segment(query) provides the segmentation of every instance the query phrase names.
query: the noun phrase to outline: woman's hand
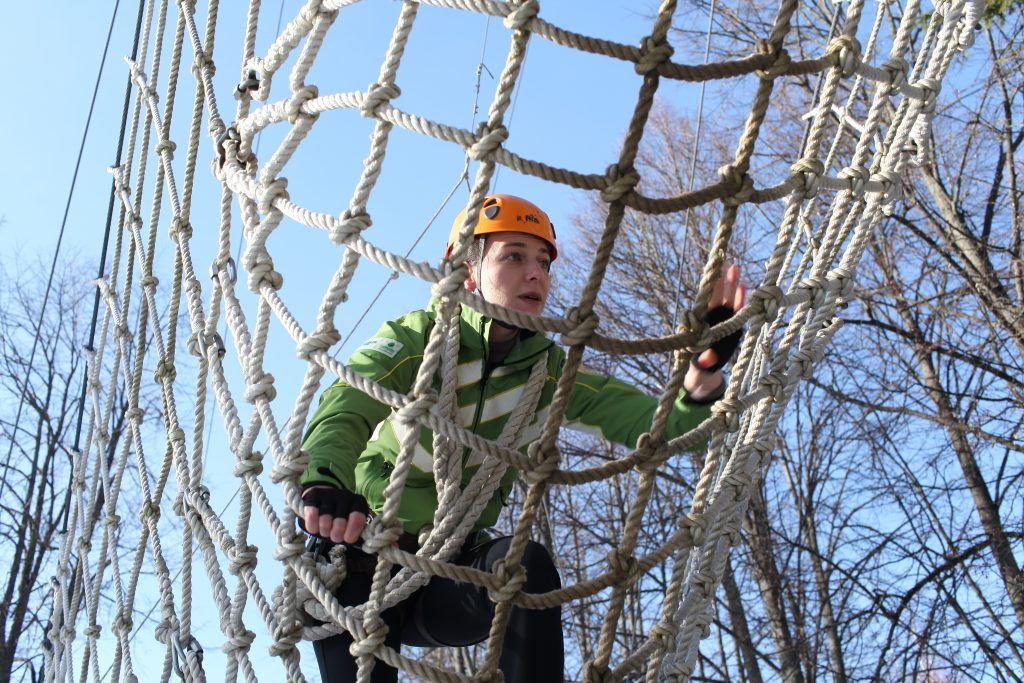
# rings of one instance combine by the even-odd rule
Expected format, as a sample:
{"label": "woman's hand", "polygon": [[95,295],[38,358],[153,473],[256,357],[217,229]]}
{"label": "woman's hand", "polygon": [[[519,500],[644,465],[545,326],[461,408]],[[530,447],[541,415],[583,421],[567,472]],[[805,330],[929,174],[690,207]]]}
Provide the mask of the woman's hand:
{"label": "woman's hand", "polygon": [[[691,364],[684,381],[684,387],[692,400],[699,402],[718,393],[724,381],[721,367],[728,362],[740,340],[741,332],[735,334],[720,340],[691,360]],[[740,271],[738,265],[726,263],[709,301],[705,320],[717,324],[733,316],[745,304],[746,288],[740,281]]]}

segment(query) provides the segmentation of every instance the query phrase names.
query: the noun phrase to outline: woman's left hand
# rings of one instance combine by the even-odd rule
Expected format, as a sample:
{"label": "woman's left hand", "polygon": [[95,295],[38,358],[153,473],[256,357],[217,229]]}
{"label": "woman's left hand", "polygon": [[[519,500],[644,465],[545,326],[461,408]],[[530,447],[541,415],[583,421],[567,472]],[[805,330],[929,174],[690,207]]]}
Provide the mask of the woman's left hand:
{"label": "woman's left hand", "polygon": [[[718,351],[714,348],[708,348],[691,360],[690,367],[684,380],[684,387],[691,399],[699,401],[718,392],[724,381],[720,366],[730,359],[720,359]],[[722,274],[716,285],[708,304],[708,312],[720,307],[732,310],[732,314],[741,309],[745,303],[746,287],[740,281],[740,269],[736,264],[724,263]]]}

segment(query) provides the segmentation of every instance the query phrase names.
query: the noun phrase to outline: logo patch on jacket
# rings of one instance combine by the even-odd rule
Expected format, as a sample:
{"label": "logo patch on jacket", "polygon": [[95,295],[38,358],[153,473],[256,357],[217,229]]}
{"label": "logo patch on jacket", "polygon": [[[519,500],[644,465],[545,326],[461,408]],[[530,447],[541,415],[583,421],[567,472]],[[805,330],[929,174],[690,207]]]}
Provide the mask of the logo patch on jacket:
{"label": "logo patch on jacket", "polygon": [[365,342],[356,351],[372,350],[393,358],[403,349],[404,345],[403,343],[393,339],[382,337],[375,337]]}

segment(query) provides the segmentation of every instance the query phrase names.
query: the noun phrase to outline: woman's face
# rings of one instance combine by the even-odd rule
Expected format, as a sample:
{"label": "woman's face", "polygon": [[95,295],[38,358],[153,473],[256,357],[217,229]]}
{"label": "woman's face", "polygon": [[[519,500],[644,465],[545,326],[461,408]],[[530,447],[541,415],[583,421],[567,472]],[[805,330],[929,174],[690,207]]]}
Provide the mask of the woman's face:
{"label": "woman's face", "polygon": [[550,287],[551,249],[547,242],[534,236],[516,232],[500,232],[488,235],[480,265],[472,270],[465,283],[466,289],[479,292],[486,301],[528,314],[540,315],[544,310]]}

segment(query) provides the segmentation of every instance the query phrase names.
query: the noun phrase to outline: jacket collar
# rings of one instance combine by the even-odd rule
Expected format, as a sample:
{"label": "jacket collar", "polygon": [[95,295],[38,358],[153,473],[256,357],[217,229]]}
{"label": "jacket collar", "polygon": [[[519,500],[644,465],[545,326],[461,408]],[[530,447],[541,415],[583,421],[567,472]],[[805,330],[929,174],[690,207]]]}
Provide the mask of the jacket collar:
{"label": "jacket collar", "polygon": [[[494,323],[493,319],[467,305],[462,305],[460,331],[462,347],[475,351],[486,358],[489,348],[488,340],[491,328]],[[505,359],[502,365],[513,366],[535,362],[539,354],[551,348],[555,345],[544,333],[532,333],[528,331],[525,335],[521,332],[519,341]],[[428,309],[436,314],[437,298],[432,296]]]}

